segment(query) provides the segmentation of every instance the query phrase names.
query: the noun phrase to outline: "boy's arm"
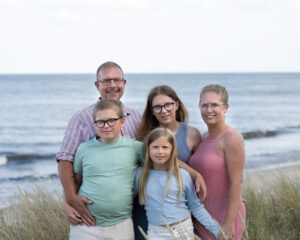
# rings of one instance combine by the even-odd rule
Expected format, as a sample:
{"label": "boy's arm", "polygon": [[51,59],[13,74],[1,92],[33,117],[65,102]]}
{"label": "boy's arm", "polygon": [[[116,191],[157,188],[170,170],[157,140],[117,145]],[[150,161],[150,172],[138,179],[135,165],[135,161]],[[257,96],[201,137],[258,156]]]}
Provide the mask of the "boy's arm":
{"label": "boy's arm", "polygon": [[136,173],[134,185],[134,195],[135,197],[138,193],[139,185],[139,180],[142,172],[142,168],[138,168]]}
{"label": "boy's arm", "polygon": [[[189,172],[189,173],[194,181],[196,189],[196,193],[197,192],[199,197],[202,201],[206,198],[207,190],[206,184],[201,174],[192,168],[187,165],[187,164],[180,160],[178,160],[179,166],[180,167],[184,169]],[[200,194],[200,190],[202,189],[202,194]]]}
{"label": "boy's arm", "polygon": [[144,162],[145,159],[144,154],[144,143],[140,141],[134,140],[133,141],[133,145],[135,149],[136,154],[138,162],[139,165],[141,166]]}

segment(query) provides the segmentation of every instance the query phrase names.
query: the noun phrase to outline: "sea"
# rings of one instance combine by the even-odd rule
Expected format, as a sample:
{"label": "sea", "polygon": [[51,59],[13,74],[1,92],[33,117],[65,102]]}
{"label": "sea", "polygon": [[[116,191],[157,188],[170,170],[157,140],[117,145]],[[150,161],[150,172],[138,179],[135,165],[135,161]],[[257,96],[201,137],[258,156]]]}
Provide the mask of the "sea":
{"label": "sea", "polygon": [[[154,86],[165,84],[171,86],[176,92],[185,105],[189,113],[189,124],[199,129],[202,134],[207,130],[202,120],[198,106],[200,89],[205,85],[215,83],[225,86],[229,93],[229,109],[226,115],[227,123],[241,132],[244,136],[246,153],[245,172],[289,166],[300,164],[300,73],[207,73],[153,74],[125,74],[127,81],[124,95],[121,101],[143,113],[148,92]],[[53,184],[53,180],[59,182],[55,155],[59,150],[66,127],[71,116],[77,111],[96,102],[99,94],[94,85],[95,74],[31,74],[5,75],[1,74],[0,79],[0,207],[8,206],[10,199],[19,194],[19,188],[28,191],[32,191],[32,186],[42,181],[49,190]]]}

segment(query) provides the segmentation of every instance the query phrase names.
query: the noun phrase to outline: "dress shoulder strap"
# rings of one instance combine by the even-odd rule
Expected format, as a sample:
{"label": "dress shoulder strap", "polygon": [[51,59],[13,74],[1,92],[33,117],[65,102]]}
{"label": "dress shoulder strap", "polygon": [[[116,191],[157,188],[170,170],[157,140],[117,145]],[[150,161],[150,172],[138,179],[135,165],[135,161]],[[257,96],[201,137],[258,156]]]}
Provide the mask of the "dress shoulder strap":
{"label": "dress shoulder strap", "polygon": [[215,140],[220,141],[226,133],[232,129],[231,127],[227,127],[220,135],[220,136]]}

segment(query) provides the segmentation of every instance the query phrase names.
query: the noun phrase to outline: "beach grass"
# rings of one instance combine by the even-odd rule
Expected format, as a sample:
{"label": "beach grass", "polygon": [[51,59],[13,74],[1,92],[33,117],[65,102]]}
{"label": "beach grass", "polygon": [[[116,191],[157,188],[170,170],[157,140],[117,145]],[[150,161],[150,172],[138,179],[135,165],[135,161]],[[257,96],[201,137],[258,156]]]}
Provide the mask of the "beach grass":
{"label": "beach grass", "polygon": [[[256,176],[244,179],[243,190],[243,196],[246,200],[246,209],[247,213],[246,226],[246,231],[243,238],[245,240],[279,240],[283,239],[288,240],[293,240],[300,239],[300,177],[295,176],[291,178],[283,174],[279,174],[274,177],[251,181]],[[7,240],[15,239],[13,240],[58,239],[68,239],[69,225],[63,213],[61,192],[58,190],[56,194],[50,193],[43,187],[38,184],[33,186],[34,192],[29,192],[23,189],[19,189],[19,200],[11,200],[11,207],[0,210],[0,239]],[[273,180],[265,182],[267,179]]]}
{"label": "beach grass", "polygon": [[254,176],[262,179],[253,179],[247,182],[247,178],[244,182],[243,191],[243,196],[246,200],[246,206],[247,216],[246,223],[248,238],[246,239],[277,240],[293,240],[300,239],[300,177],[295,175],[291,177],[283,172],[278,171],[274,172],[263,172],[260,178],[258,174]]}
{"label": "beach grass", "polygon": [[[10,207],[0,210],[0,239],[7,240],[39,240],[43,239],[48,240],[59,240],[68,239],[69,225],[64,215],[62,208],[62,196],[59,190],[54,194],[49,192],[39,184],[34,184],[32,193],[18,187],[19,193],[18,199],[11,199],[11,203]],[[57,184],[57,182],[53,180],[52,184]]]}

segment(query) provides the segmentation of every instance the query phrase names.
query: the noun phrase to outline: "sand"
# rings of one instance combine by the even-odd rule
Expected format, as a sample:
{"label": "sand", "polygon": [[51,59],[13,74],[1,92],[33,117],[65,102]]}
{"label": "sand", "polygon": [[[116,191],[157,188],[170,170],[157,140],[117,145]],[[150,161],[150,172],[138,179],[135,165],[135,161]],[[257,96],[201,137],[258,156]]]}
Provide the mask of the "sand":
{"label": "sand", "polygon": [[279,177],[284,177],[292,179],[298,177],[300,180],[300,164],[296,165],[287,167],[283,167],[274,169],[266,170],[262,170],[254,172],[244,172],[244,175],[243,184],[252,183],[256,185],[259,185],[271,183],[275,181]]}

